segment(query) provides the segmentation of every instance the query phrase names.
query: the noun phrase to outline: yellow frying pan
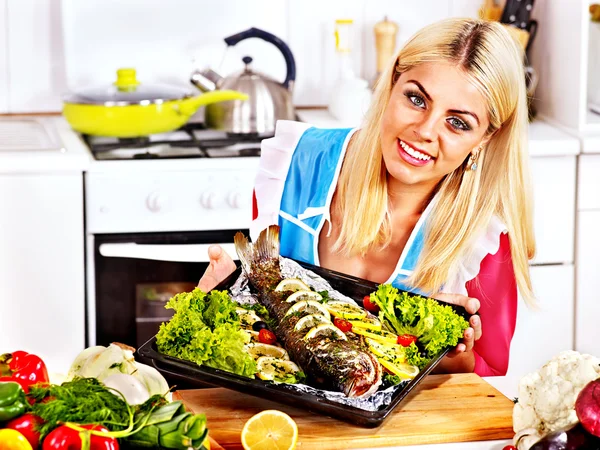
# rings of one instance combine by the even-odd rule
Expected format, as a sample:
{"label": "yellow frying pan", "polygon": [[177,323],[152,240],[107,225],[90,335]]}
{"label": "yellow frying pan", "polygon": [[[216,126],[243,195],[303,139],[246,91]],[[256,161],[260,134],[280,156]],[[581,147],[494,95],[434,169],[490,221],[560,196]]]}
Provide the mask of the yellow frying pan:
{"label": "yellow frying pan", "polygon": [[172,131],[184,125],[200,106],[223,101],[245,101],[249,96],[236,91],[221,90],[195,95],[180,87],[164,85],[154,86],[141,85],[136,78],[135,69],[118,69],[117,80],[110,88],[96,88],[66,96],[64,100],[63,115],[74,130],[84,134],[128,138]]}

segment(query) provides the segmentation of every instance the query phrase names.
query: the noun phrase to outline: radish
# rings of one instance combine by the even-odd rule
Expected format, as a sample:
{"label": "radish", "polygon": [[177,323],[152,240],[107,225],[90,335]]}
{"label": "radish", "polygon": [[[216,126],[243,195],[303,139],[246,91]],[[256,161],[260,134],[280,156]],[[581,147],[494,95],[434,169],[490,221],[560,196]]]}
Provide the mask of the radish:
{"label": "radish", "polygon": [[586,431],[595,436],[600,437],[600,379],[596,379],[596,380],[589,382],[580,392],[575,403],[575,408],[577,416],[582,425]]}

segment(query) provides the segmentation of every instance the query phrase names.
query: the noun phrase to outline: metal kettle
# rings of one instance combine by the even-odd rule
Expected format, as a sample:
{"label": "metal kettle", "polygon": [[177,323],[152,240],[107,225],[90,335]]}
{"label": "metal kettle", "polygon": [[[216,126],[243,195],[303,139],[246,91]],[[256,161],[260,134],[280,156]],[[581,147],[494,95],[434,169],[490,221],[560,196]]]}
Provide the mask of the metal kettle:
{"label": "metal kettle", "polygon": [[286,65],[286,75],[285,82],[281,83],[265,75],[255,72],[252,68],[252,59],[249,55],[242,58],[245,65],[244,71],[224,77],[210,69],[194,71],[190,81],[204,93],[218,89],[228,90],[232,89],[248,95],[248,101],[229,101],[217,104],[207,105],[205,111],[205,122],[208,127],[229,132],[235,134],[247,134],[270,135],[274,134],[276,121],[281,120],[295,120],[295,111],[292,100],[292,94],[296,73],[295,61],[290,49],[281,39],[266,31],[255,28],[251,28],[247,30],[224,39],[228,46],[233,46],[243,40],[251,38],[259,38],[273,44],[280,50],[284,57]]}

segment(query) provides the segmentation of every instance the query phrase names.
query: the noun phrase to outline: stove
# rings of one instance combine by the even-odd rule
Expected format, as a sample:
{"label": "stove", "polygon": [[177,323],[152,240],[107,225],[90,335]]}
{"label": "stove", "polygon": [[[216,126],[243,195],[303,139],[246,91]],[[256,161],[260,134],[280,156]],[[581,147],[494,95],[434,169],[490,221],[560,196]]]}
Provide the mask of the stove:
{"label": "stove", "polygon": [[254,135],[234,135],[205,128],[201,123],[191,123],[176,131],[137,139],[123,139],[80,135],[94,157],[85,175],[87,330],[87,345],[106,345],[111,342],[121,342],[137,348],[157,332],[159,325],[169,318],[170,311],[164,309],[165,298],[194,288],[208,264],[208,246],[218,243],[236,260],[233,237],[238,230],[247,235],[252,215],[252,193],[259,160],[261,141],[268,136]]}
{"label": "stove", "polygon": [[104,161],[113,160],[168,159],[181,158],[228,158],[240,156],[260,156],[260,142],[272,135],[246,134],[233,134],[206,128],[203,123],[189,123],[183,127],[172,132],[136,138],[127,138],[127,139],[108,137],[83,135],[82,137],[96,160]]}

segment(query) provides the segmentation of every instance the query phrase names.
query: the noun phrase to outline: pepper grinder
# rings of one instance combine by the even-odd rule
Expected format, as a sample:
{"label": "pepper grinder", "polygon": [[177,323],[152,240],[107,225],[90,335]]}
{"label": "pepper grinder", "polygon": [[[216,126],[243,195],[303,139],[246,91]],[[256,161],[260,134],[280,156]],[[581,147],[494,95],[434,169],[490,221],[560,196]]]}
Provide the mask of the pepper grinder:
{"label": "pepper grinder", "polygon": [[396,39],[399,27],[395,22],[388,20],[387,16],[385,16],[383,21],[376,23],[374,27],[375,41],[377,60],[376,68],[377,66],[376,81],[395,55]]}

